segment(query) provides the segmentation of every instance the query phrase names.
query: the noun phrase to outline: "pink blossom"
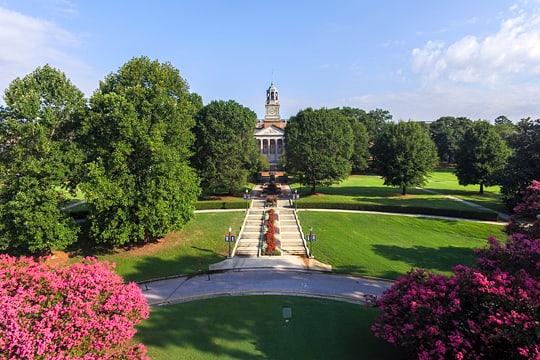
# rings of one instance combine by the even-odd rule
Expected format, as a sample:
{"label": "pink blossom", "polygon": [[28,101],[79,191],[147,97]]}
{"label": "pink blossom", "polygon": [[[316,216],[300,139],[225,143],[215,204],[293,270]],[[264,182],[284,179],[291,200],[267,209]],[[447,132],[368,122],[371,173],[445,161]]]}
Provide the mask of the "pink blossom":
{"label": "pink blossom", "polygon": [[7,358],[32,359],[37,357],[47,359],[146,359],[146,349],[141,345],[133,345],[131,341],[135,331],[134,326],[149,314],[148,306],[139,288],[134,283],[125,285],[122,278],[112,272],[113,264],[101,263],[94,259],[87,259],[83,262],[72,266],[58,269],[46,266],[29,258],[18,259],[5,255],[0,255],[0,325],[0,353]]}

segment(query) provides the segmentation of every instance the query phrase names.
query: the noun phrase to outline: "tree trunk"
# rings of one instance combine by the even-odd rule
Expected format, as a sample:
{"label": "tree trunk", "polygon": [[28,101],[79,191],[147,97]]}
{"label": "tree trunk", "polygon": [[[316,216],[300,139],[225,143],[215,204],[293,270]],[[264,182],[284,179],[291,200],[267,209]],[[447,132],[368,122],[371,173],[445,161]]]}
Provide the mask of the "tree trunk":
{"label": "tree trunk", "polygon": [[480,189],[479,193],[482,194],[484,193],[484,184],[482,183],[480,183]]}
{"label": "tree trunk", "polygon": [[406,185],[402,185],[402,195],[406,195]]}

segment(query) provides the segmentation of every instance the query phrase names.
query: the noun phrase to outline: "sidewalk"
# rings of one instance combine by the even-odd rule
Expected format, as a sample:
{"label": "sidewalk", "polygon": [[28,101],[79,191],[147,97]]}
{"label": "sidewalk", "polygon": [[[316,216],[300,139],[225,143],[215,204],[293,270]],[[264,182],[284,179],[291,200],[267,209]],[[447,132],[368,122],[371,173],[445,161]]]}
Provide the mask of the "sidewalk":
{"label": "sidewalk", "polygon": [[388,281],[345,275],[300,271],[260,270],[245,270],[210,273],[203,275],[180,277],[143,283],[138,283],[150,306],[158,306],[223,296],[272,295],[304,296],[331,299],[356,303],[366,303],[366,296],[374,295],[379,296],[393,283]]}
{"label": "sidewalk", "polygon": [[245,257],[235,257],[226,259],[218,263],[209,265],[209,271],[244,270],[268,269],[283,270],[300,270],[324,272],[332,272],[332,267],[331,265],[320,262],[313,258],[308,258],[296,256],[284,256],[277,256],[273,257],[265,256],[255,258]]}

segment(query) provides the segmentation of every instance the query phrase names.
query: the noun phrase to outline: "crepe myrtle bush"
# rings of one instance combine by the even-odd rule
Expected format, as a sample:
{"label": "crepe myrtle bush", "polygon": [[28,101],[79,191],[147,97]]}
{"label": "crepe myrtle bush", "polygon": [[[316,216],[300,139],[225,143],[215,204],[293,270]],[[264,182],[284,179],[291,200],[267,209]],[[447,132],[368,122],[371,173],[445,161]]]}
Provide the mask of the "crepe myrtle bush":
{"label": "crepe myrtle bush", "polygon": [[149,315],[149,309],[140,289],[135,283],[124,284],[123,279],[112,271],[114,265],[91,258],[70,266],[56,268],[26,257],[17,258],[6,255],[0,255],[0,358],[19,359],[147,359],[145,346],[141,344],[133,344],[132,339],[136,331],[134,326]]}
{"label": "crepe myrtle bush", "polygon": [[409,352],[419,359],[540,359],[540,239],[530,239],[522,234],[515,234],[503,244],[494,238],[489,239],[487,247],[476,251],[479,256],[477,269],[459,265],[455,267],[451,276],[431,274],[421,270],[412,270],[404,277],[399,278],[375,303],[383,312],[372,329],[375,335]]}

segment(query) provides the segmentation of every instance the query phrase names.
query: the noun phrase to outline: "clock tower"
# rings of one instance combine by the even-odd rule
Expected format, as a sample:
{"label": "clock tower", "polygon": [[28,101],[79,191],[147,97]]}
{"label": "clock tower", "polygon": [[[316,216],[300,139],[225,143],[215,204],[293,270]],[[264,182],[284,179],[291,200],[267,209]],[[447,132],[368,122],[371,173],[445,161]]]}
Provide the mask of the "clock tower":
{"label": "clock tower", "polygon": [[279,97],[278,90],[272,82],[270,86],[266,91],[266,100],[265,109],[266,109],[264,122],[271,122],[269,123],[275,122],[279,123],[281,120],[279,112]]}

